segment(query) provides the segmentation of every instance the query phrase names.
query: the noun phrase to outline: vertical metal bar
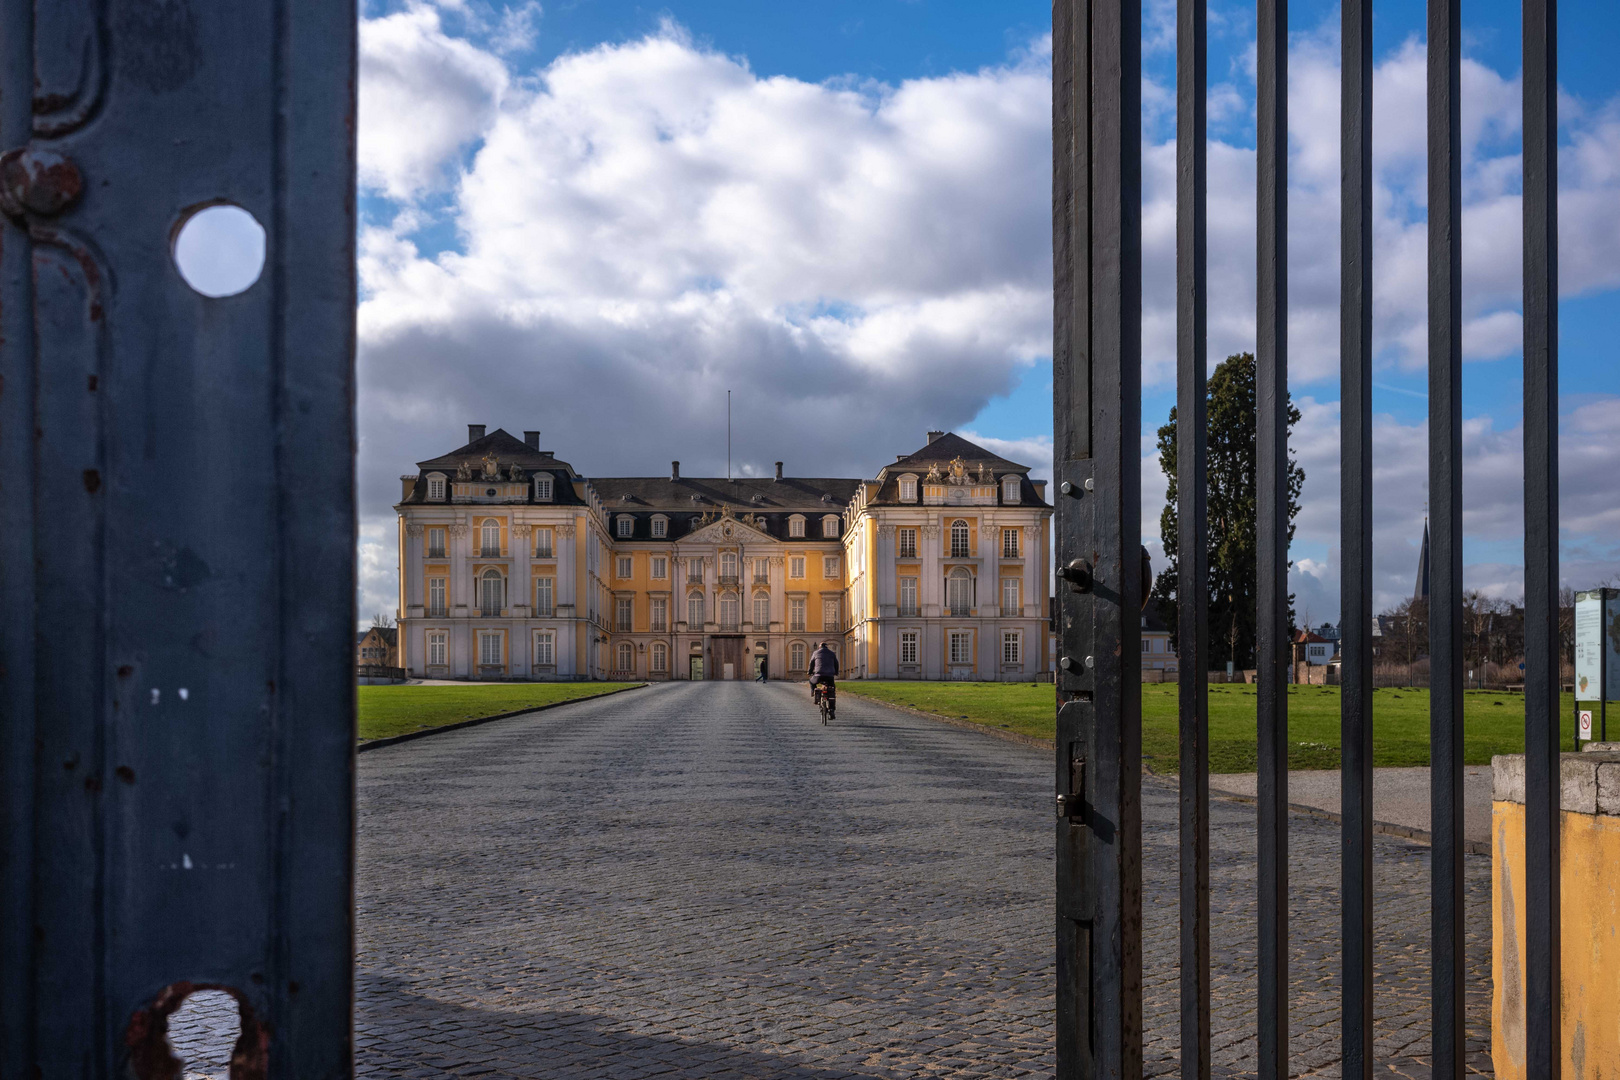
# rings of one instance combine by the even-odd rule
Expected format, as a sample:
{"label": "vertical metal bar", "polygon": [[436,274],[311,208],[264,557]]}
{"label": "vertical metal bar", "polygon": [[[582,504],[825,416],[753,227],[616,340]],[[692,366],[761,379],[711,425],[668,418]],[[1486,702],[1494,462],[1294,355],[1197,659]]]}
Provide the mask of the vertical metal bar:
{"label": "vertical metal bar", "polygon": [[1061,644],[1057,729],[1057,1076],[1062,1080],[1140,1074],[1142,1053],[1141,965],[1140,668],[1140,9],[1129,0],[1057,0],[1054,4],[1054,416],[1058,559],[1070,576],[1060,588]]}
{"label": "vertical metal bar", "polygon": [[1526,901],[1526,1075],[1558,1080],[1561,1068],[1560,1035],[1561,956],[1560,913],[1560,731],[1557,606],[1558,589],[1557,304],[1557,111],[1556,0],[1523,0],[1523,199],[1525,555]]}
{"label": "vertical metal bar", "polygon": [[1257,435],[1257,543],[1256,642],[1258,749],[1258,873],[1259,1075],[1262,1080],[1284,1080],[1288,1077],[1287,736],[1284,636],[1287,620],[1288,477],[1287,472],[1287,90],[1287,0],[1258,0],[1257,23],[1257,334],[1256,363]]}
{"label": "vertical metal bar", "polygon": [[1346,654],[1341,668],[1341,753],[1342,843],[1341,848],[1342,1076],[1371,1078],[1373,1065],[1372,703],[1371,699],[1372,533],[1371,379],[1372,349],[1372,0],[1342,0],[1341,155],[1341,613]]}
{"label": "vertical metal bar", "polygon": [[[0,468],[0,565],[7,568],[0,581],[0,687],[0,737],[9,745],[31,747],[35,744],[35,630],[30,614],[36,609],[35,576],[21,569],[35,565],[34,402],[32,255],[26,229],[0,217],[0,340],[11,348],[0,348],[0,462],[9,467]],[[4,851],[0,881],[0,1007],[0,1077],[28,1076],[35,1058],[33,984],[36,922],[32,876],[11,868],[33,866],[36,786],[33,753],[0,754],[0,846]],[[14,73],[7,90],[33,84],[33,3],[10,0],[0,15],[0,71]],[[32,99],[27,92],[0,93],[0,149],[24,145],[32,134]]]}
{"label": "vertical metal bar", "polygon": [[1465,1066],[1465,964],[1463,856],[1463,706],[1462,547],[1460,9],[1460,0],[1428,0],[1428,58],[1429,482],[1432,525],[1430,623],[1431,691],[1432,939],[1432,1068],[1435,1079],[1461,1080]]}
{"label": "vertical metal bar", "polygon": [[1178,550],[1178,619],[1181,990],[1181,1073],[1184,1080],[1208,1080],[1210,1074],[1209,818],[1208,625],[1206,486],[1207,434],[1207,0],[1177,0],[1177,419],[1176,434]]}

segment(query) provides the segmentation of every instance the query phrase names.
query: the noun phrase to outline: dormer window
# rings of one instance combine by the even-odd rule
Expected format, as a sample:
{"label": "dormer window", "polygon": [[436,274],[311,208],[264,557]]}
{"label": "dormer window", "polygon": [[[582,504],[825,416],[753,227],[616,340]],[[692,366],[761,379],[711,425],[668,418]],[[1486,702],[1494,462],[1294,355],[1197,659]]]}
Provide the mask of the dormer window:
{"label": "dormer window", "polygon": [[1018,475],[1004,477],[1002,481],[1002,497],[1004,503],[1012,504],[1020,502],[1020,481]]}
{"label": "dormer window", "polygon": [[542,475],[534,477],[534,497],[536,501],[547,502],[551,501],[553,497],[553,481],[551,475]]}
{"label": "dormer window", "polygon": [[445,500],[446,494],[446,477],[442,474],[430,474],[427,479],[427,501],[441,502]]}
{"label": "dormer window", "polygon": [[801,515],[793,515],[789,520],[789,527],[788,534],[790,538],[805,538],[805,518]]}
{"label": "dormer window", "polygon": [[617,536],[621,538],[627,538],[632,536],[634,519],[629,514],[620,514],[616,520],[616,528]]}
{"label": "dormer window", "polygon": [[835,515],[825,515],[822,520],[822,534],[824,538],[837,538],[839,534],[839,517]]}
{"label": "dormer window", "polygon": [[661,515],[651,518],[651,535],[655,538],[665,538],[668,534],[668,518]]}
{"label": "dormer window", "polygon": [[916,502],[918,497],[917,486],[918,478],[914,475],[906,475],[899,478],[899,497],[902,502]]}

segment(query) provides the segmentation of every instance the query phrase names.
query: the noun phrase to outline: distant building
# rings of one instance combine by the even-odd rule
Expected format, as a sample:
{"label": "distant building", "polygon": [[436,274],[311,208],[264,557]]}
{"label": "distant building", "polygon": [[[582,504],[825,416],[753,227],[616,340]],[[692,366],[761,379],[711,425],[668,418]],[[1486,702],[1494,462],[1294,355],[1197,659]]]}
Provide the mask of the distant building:
{"label": "distant building", "polygon": [[1178,657],[1172,645],[1168,628],[1156,610],[1156,605],[1150,604],[1143,612],[1141,618],[1141,670],[1156,670],[1172,673],[1178,672]]}
{"label": "distant building", "polygon": [[356,656],[356,663],[360,665],[378,665],[392,667],[399,667],[398,638],[397,628],[387,627],[373,627],[366,631],[357,633]]}
{"label": "distant building", "polygon": [[1296,633],[1294,640],[1297,658],[1305,663],[1315,666],[1326,665],[1336,658],[1338,650],[1338,642],[1329,639],[1317,632],[1309,630],[1301,630]]}

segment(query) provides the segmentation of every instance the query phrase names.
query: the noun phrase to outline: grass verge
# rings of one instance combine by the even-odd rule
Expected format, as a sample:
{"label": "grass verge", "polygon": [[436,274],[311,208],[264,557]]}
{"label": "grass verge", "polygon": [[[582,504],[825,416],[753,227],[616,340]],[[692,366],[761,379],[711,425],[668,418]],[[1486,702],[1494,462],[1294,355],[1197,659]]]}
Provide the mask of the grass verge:
{"label": "grass verge", "polygon": [[635,685],[631,683],[592,682],[510,684],[497,683],[456,686],[358,686],[358,729],[360,741],[405,734],[479,718],[568,701],[587,699]]}
{"label": "grass verge", "polygon": [[[1048,740],[1055,736],[1055,690],[1051,684],[892,682],[851,681],[839,684],[841,690],[882,701],[955,717]],[[1373,691],[1374,766],[1425,766],[1429,764],[1429,691],[1420,689],[1384,688]],[[1290,769],[1328,769],[1340,767],[1340,688],[1291,686],[1288,691]],[[1251,772],[1256,770],[1256,688],[1247,684],[1209,686],[1211,772]],[[1494,754],[1523,753],[1524,702],[1522,694],[1467,690],[1464,695],[1464,755],[1467,764],[1488,764]],[[1173,684],[1150,684],[1142,686],[1143,762],[1156,773],[1178,772],[1178,688]],[[1564,694],[1561,711],[1562,744],[1570,749],[1574,726],[1572,697]]]}

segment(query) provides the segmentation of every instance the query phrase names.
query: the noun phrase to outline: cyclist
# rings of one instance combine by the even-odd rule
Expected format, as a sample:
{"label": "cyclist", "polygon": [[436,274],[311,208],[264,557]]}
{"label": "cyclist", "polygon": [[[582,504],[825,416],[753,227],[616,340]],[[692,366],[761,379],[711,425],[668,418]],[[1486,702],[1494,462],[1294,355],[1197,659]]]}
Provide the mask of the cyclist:
{"label": "cyclist", "polygon": [[813,702],[818,701],[818,687],[823,685],[835,687],[839,668],[839,663],[836,655],[828,646],[828,642],[820,642],[811,657],[809,667],[809,682],[811,689]]}

